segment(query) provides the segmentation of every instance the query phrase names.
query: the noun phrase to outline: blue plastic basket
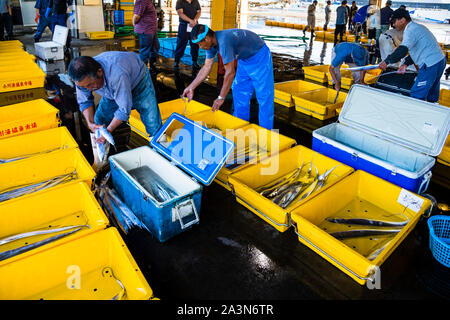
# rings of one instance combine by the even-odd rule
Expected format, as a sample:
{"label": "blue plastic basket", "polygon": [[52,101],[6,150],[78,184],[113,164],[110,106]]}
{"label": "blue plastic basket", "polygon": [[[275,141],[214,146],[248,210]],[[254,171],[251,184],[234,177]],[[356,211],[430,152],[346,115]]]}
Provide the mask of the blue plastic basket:
{"label": "blue plastic basket", "polygon": [[430,233],[430,238],[429,243],[430,249],[435,259],[445,266],[450,268],[450,216],[440,215],[429,217],[428,221],[428,225]]}

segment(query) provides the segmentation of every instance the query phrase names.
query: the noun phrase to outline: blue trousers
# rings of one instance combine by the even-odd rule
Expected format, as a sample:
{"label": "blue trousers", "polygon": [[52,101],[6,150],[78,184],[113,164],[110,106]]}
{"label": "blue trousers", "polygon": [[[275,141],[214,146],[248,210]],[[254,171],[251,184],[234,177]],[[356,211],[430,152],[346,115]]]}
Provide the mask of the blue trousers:
{"label": "blue trousers", "polygon": [[[155,94],[154,88],[149,71],[146,68],[145,76],[132,91],[133,109],[137,110],[149,136],[153,136],[158,131],[162,124],[161,117]],[[114,117],[114,112],[119,108],[115,101],[104,97],[102,97],[95,114],[94,120],[96,124],[108,126]]]}
{"label": "blue trousers", "polygon": [[259,125],[269,130],[273,129],[274,113],[274,83],[272,57],[268,47],[265,44],[257,53],[248,59],[238,60],[237,71],[232,86],[234,110],[233,115],[244,120],[249,121],[250,115],[250,100],[254,91],[259,105],[259,110],[258,114],[259,120]]}
{"label": "blue trousers", "polygon": [[443,74],[444,70],[446,66],[446,59],[444,58],[439,62],[430,67],[426,66],[425,64],[420,68],[414,84],[410,91],[410,96],[412,97],[430,102],[438,102],[439,98],[440,84],[440,80]]}
{"label": "blue trousers", "polygon": [[4,36],[4,29],[6,29],[7,35],[8,37],[12,37],[13,33],[13,23],[11,15],[10,16],[8,12],[4,13],[0,13],[0,40],[3,40]]}
{"label": "blue trousers", "polygon": [[[51,28],[52,34],[54,33],[54,29],[56,25],[60,25],[66,27],[67,27],[67,18],[68,18],[67,14],[54,14],[50,17],[51,21]],[[71,39],[71,35],[70,30],[69,30],[66,43],[66,47],[68,48],[70,47]]]}
{"label": "blue trousers", "polygon": [[190,32],[187,32],[187,28],[188,24],[187,22],[180,22],[178,29],[177,38],[177,44],[175,52],[175,60],[176,62],[180,60],[183,56],[188,42],[189,40],[192,60],[192,62],[196,64],[198,59],[198,56],[199,48],[198,44],[193,43],[190,37]]}
{"label": "blue trousers", "polygon": [[138,34],[139,38],[140,46],[139,51],[139,55],[141,59],[144,63],[147,66],[149,61],[151,66],[156,60],[157,54],[159,50],[160,46],[158,38],[156,33],[154,34]]}
{"label": "blue trousers", "polygon": [[39,17],[36,34],[34,35],[34,39],[37,40],[39,40],[44,32],[46,27],[47,27],[52,30],[53,30],[51,22],[51,18],[50,16],[48,20],[45,16],[45,10],[40,10]]}

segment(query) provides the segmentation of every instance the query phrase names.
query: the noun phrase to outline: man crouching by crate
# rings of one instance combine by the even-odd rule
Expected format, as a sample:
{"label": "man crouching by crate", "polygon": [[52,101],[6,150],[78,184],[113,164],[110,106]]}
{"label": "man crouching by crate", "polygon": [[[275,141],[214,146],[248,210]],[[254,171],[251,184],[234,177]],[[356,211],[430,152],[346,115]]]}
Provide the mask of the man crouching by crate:
{"label": "man crouching by crate", "polygon": [[440,79],[443,75],[446,64],[446,59],[444,54],[432,32],[422,25],[412,21],[408,11],[403,9],[396,9],[391,18],[391,22],[395,29],[403,32],[403,40],[400,46],[379,65],[382,70],[386,70],[388,64],[398,62],[409,54],[404,63],[398,70],[399,73],[404,73],[409,65],[416,64],[420,68],[414,84],[410,91],[411,97],[436,103],[439,99],[440,83]]}
{"label": "man crouching by crate", "polygon": [[[161,117],[155,94],[153,83],[148,69],[136,53],[128,52],[111,51],[102,53],[94,57],[84,56],[77,57],[70,62],[68,69],[68,74],[76,84],[77,101],[89,128],[93,132],[104,125],[111,134],[122,122],[128,121],[132,109],[137,109],[148,134],[152,137],[162,125]],[[92,92],[97,92],[102,98],[94,114],[94,98]],[[96,141],[103,144],[106,138],[100,137]]]}

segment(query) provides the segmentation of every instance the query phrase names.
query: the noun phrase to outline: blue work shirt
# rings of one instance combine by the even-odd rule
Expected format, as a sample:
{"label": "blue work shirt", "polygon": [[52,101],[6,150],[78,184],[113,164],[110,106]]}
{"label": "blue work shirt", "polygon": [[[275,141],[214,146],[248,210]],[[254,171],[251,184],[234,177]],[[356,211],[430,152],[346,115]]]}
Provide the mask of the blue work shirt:
{"label": "blue work shirt", "polygon": [[40,13],[41,11],[45,13],[45,12],[49,5],[49,0],[37,0],[35,6],[33,7],[40,10]]}
{"label": "blue work shirt", "polygon": [[[132,98],[132,91],[144,77],[147,68],[137,54],[133,52],[110,51],[102,53],[93,58],[100,63],[103,70],[104,83],[102,87],[94,92],[101,96],[116,102],[119,107],[113,115],[118,119],[124,121],[128,120],[133,105]],[[87,108],[94,105],[94,98],[92,92],[76,85],[77,100],[82,112]]]}
{"label": "blue work shirt", "polygon": [[228,30],[216,31],[215,33],[217,41],[217,46],[213,47],[206,51],[206,58],[211,59],[215,57],[218,51],[220,53],[224,65],[236,59],[244,60],[251,57],[259,51],[265,44],[263,40],[255,33],[251,31],[243,29],[226,29]]}
{"label": "blue work shirt", "polygon": [[339,6],[336,11],[337,12],[336,25],[345,25],[346,23],[346,18],[347,10],[346,6]]}
{"label": "blue work shirt", "polygon": [[[335,46],[334,50],[336,55],[335,56],[331,63],[332,66],[336,68],[342,63],[354,63],[358,66],[363,66],[367,64],[368,60],[368,53],[366,49],[360,45],[356,43],[348,42],[342,42]],[[353,53],[353,58],[351,57]]]}
{"label": "blue work shirt", "polygon": [[431,31],[423,25],[411,21],[406,26],[403,33],[403,42],[400,44],[407,47],[410,56],[416,65],[417,64],[421,68],[424,64],[429,67],[441,61],[445,56],[438,42]]}
{"label": "blue work shirt", "polygon": [[8,5],[12,5],[11,4],[10,0],[0,0],[0,13],[5,13],[9,12],[8,9]]}

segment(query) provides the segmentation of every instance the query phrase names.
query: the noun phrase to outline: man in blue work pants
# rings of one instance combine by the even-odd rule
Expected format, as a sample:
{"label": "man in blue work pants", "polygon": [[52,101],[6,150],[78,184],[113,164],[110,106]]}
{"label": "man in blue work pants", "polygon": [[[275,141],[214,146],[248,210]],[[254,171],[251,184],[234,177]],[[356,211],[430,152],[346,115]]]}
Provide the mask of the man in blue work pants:
{"label": "man in blue work pants", "polygon": [[46,10],[48,7],[48,0],[37,0],[35,6],[36,10],[39,15],[39,20],[38,22],[36,34],[34,36],[34,40],[35,42],[39,42],[40,38],[41,38],[43,33],[47,27],[52,30],[53,30],[51,24],[51,14],[49,11],[49,16],[47,19],[46,14]]}
{"label": "man in blue work pants", "polygon": [[[182,96],[186,96],[190,101],[193,97],[195,88],[204,81],[212,69],[215,57],[219,53],[222,58],[225,70],[224,80],[219,96],[213,101],[212,112],[217,110],[224,104],[224,98],[232,87],[234,111],[233,115],[249,122],[250,114],[250,102],[253,92],[255,91],[259,106],[259,125],[269,130],[273,130],[274,112],[274,88],[273,69],[271,52],[265,43],[258,35],[251,31],[243,29],[228,29],[215,32],[204,25],[195,25],[191,32],[192,41],[199,44],[200,48],[206,50],[206,58],[205,63],[194,80],[184,91]],[[238,62],[236,71],[234,65],[235,58]]]}

